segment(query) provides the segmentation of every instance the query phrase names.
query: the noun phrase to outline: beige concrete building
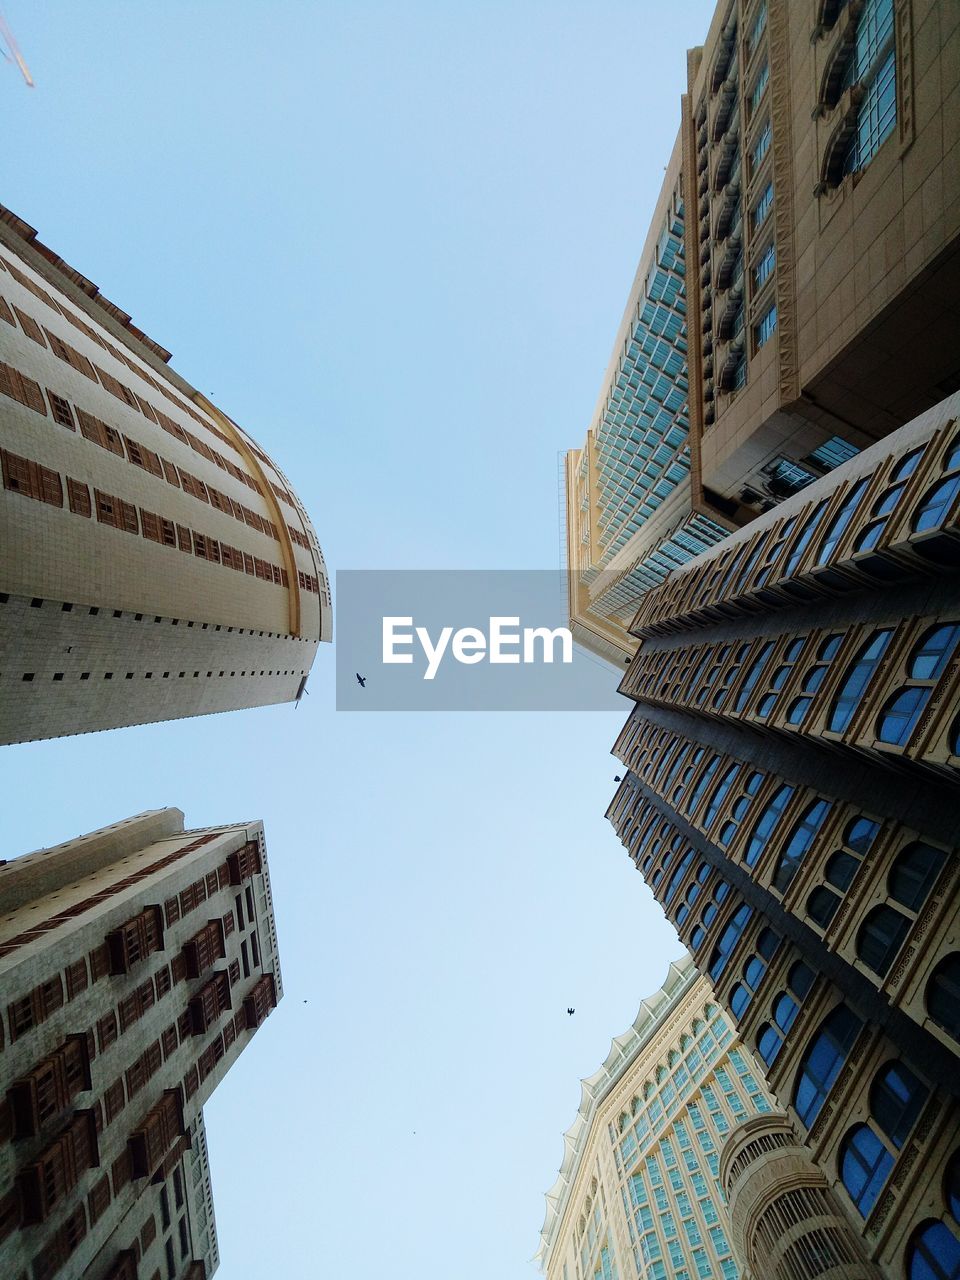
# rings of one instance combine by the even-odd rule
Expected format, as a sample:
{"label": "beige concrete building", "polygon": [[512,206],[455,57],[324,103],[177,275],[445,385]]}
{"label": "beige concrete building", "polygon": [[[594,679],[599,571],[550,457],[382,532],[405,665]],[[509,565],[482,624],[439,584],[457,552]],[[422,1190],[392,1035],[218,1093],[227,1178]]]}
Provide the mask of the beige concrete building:
{"label": "beige concrete building", "polygon": [[[800,1148],[787,1130],[744,1131],[721,1176],[738,1216],[732,1240],[762,1280],[873,1274],[892,1280],[942,1280],[960,1269],[960,692],[960,392],[934,407],[756,520],[646,594],[632,628],[641,645],[620,687],[636,704],[614,748],[626,768],[608,816],[746,1045],[754,1052],[813,1165],[796,1181]],[[864,1246],[858,1259],[836,1218],[836,1208]]]}
{"label": "beige concrete building", "polygon": [[582,1084],[582,1100],[577,1119],[564,1137],[564,1159],[557,1181],[549,1192],[538,1260],[549,1280],[734,1280],[741,1274],[731,1246],[729,1222],[720,1181],[720,1154],[730,1132],[763,1116],[783,1120],[772,1108],[760,1067],[738,1040],[728,1017],[716,1004],[710,987],[687,958],[670,967],[663,988],[644,1001],[632,1028],[614,1040],[604,1066]]}
{"label": "beige concrete building", "polygon": [[169,367],[169,353],[148,338],[90,282],[38,241],[34,230],[0,206],[0,742],[12,742],[294,700],[301,695],[320,641],[331,639],[330,590],[316,534],[287,478],[248,434]]}
{"label": "beige concrete building", "polygon": [[202,1280],[217,1270],[218,1254],[202,1107],[283,993],[262,827],[256,822],[186,832],[178,809],[147,813],[0,866],[0,1045],[0,1274],[13,1280]]}
{"label": "beige concrete building", "polygon": [[[634,652],[628,621],[646,591],[723,536],[824,475],[960,386],[960,104],[960,8],[938,0],[721,0],[703,44],[687,55],[688,87],[681,104],[681,127],[586,444],[566,458],[567,553],[571,620],[579,642],[619,665]],[[671,363],[657,368],[642,312],[651,300],[673,312]],[[660,411],[673,404],[672,421]]]}

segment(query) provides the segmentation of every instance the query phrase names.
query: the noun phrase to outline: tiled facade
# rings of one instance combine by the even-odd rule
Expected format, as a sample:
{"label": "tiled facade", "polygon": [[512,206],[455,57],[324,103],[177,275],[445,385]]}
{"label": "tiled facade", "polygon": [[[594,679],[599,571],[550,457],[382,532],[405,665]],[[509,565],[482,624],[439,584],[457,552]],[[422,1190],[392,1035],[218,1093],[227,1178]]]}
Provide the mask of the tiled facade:
{"label": "tiled facade", "polygon": [[330,639],[330,595],[323,560],[313,527],[284,475],[247,434],[167,366],[168,357],[92,286],[37,241],[31,228],[0,208],[0,742],[11,742],[292,700],[301,694],[320,640]]}
{"label": "tiled facade", "polygon": [[[680,131],[586,444],[566,457],[565,482],[570,617],[577,641],[619,666],[633,654],[629,616],[667,574],[960,387],[960,323],[955,302],[960,283],[960,9],[934,0],[722,0],[702,46],[688,52]],[[637,364],[633,332],[660,274],[670,278],[673,289],[655,300],[672,305],[675,335],[666,389]],[[643,418],[675,402],[673,437],[652,439]]]}
{"label": "tiled facade", "polygon": [[[608,816],[749,1048],[765,1065],[768,1082],[849,1223],[864,1240],[869,1263],[888,1280],[953,1275],[960,1264],[958,1057],[960,1053],[960,893],[956,853],[960,840],[960,577],[960,396],[952,396],[748,526],[644,596],[633,630],[641,646],[620,687],[636,704],[614,748],[626,771]],[[785,1280],[821,1274],[794,1258],[769,1270]],[[827,1239],[817,1247],[845,1277],[846,1245]],[[941,1271],[923,1269],[929,1254]]]}
{"label": "tiled facade", "polygon": [[710,989],[687,958],[670,969],[663,988],[645,1001],[631,1030],[615,1039],[603,1068],[582,1083],[583,1097],[577,1120],[565,1137],[565,1158],[557,1182],[547,1196],[547,1211],[538,1259],[549,1280],[736,1280],[740,1274],[729,1240],[729,1227],[719,1175],[719,1154],[729,1133],[745,1120],[773,1112],[760,1068],[736,1037],[730,1019],[716,1006]]}
{"label": "tiled facade", "polygon": [[93,1280],[201,1280],[217,1269],[218,1255],[201,1107],[283,993],[262,827],[258,822],[185,832],[179,810],[145,813],[62,845],[19,858],[0,868],[0,984],[3,988],[0,1127],[0,1273],[15,1280],[50,1280],[82,1275]]}

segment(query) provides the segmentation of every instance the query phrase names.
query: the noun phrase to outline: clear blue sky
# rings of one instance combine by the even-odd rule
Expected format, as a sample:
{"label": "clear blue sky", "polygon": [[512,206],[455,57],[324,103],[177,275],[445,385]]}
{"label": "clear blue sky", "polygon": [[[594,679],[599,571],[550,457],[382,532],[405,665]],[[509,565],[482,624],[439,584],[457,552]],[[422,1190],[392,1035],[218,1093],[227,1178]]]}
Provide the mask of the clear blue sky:
{"label": "clear blue sky", "polygon": [[[558,562],[557,452],[582,442],[678,124],[686,48],[704,37],[712,5],[512,0],[283,2],[7,0],[4,10],[38,85],[27,91],[14,68],[0,62],[5,181],[0,199],[174,354],[173,366],[245,426],[287,471],[312,515],[331,568],[555,568]],[[333,651],[323,649],[303,704],[4,749],[5,856],[52,844],[143,809],[177,804],[191,825],[263,817],[273,877],[286,997],[207,1107],[223,1280],[260,1280],[272,1274],[358,1280],[530,1280],[544,1202],[580,1099],[579,1078],[594,1072],[680,947],[603,818],[617,767],[608,755],[621,715],[337,715],[333,708]]]}

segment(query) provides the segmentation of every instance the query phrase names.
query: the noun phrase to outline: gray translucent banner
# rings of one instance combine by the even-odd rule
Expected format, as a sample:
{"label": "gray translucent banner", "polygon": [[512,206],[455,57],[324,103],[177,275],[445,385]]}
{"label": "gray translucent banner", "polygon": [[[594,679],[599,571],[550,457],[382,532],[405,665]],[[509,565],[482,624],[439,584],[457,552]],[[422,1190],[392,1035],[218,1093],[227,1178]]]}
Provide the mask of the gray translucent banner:
{"label": "gray translucent banner", "polygon": [[572,644],[565,612],[565,577],[561,571],[356,571],[338,571],[335,590],[337,710],[351,711],[624,711],[626,702],[615,690],[623,672]]}

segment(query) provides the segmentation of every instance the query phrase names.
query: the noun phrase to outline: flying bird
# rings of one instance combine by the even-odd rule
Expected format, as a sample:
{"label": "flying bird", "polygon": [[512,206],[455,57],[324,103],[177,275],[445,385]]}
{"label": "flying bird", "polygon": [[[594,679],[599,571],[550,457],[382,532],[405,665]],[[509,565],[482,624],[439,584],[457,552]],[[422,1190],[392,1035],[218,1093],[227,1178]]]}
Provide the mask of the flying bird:
{"label": "flying bird", "polygon": [[568,1007],[566,1011],[567,1011],[568,1015],[572,1016],[575,1012],[575,1009],[572,1007]]}
{"label": "flying bird", "polygon": [[614,780],[617,784],[618,783],[622,781],[622,779],[620,775],[616,775],[614,776]]}
{"label": "flying bird", "polygon": [[359,673],[355,673],[358,684],[362,687],[365,687],[366,683],[366,677],[361,676]]}

